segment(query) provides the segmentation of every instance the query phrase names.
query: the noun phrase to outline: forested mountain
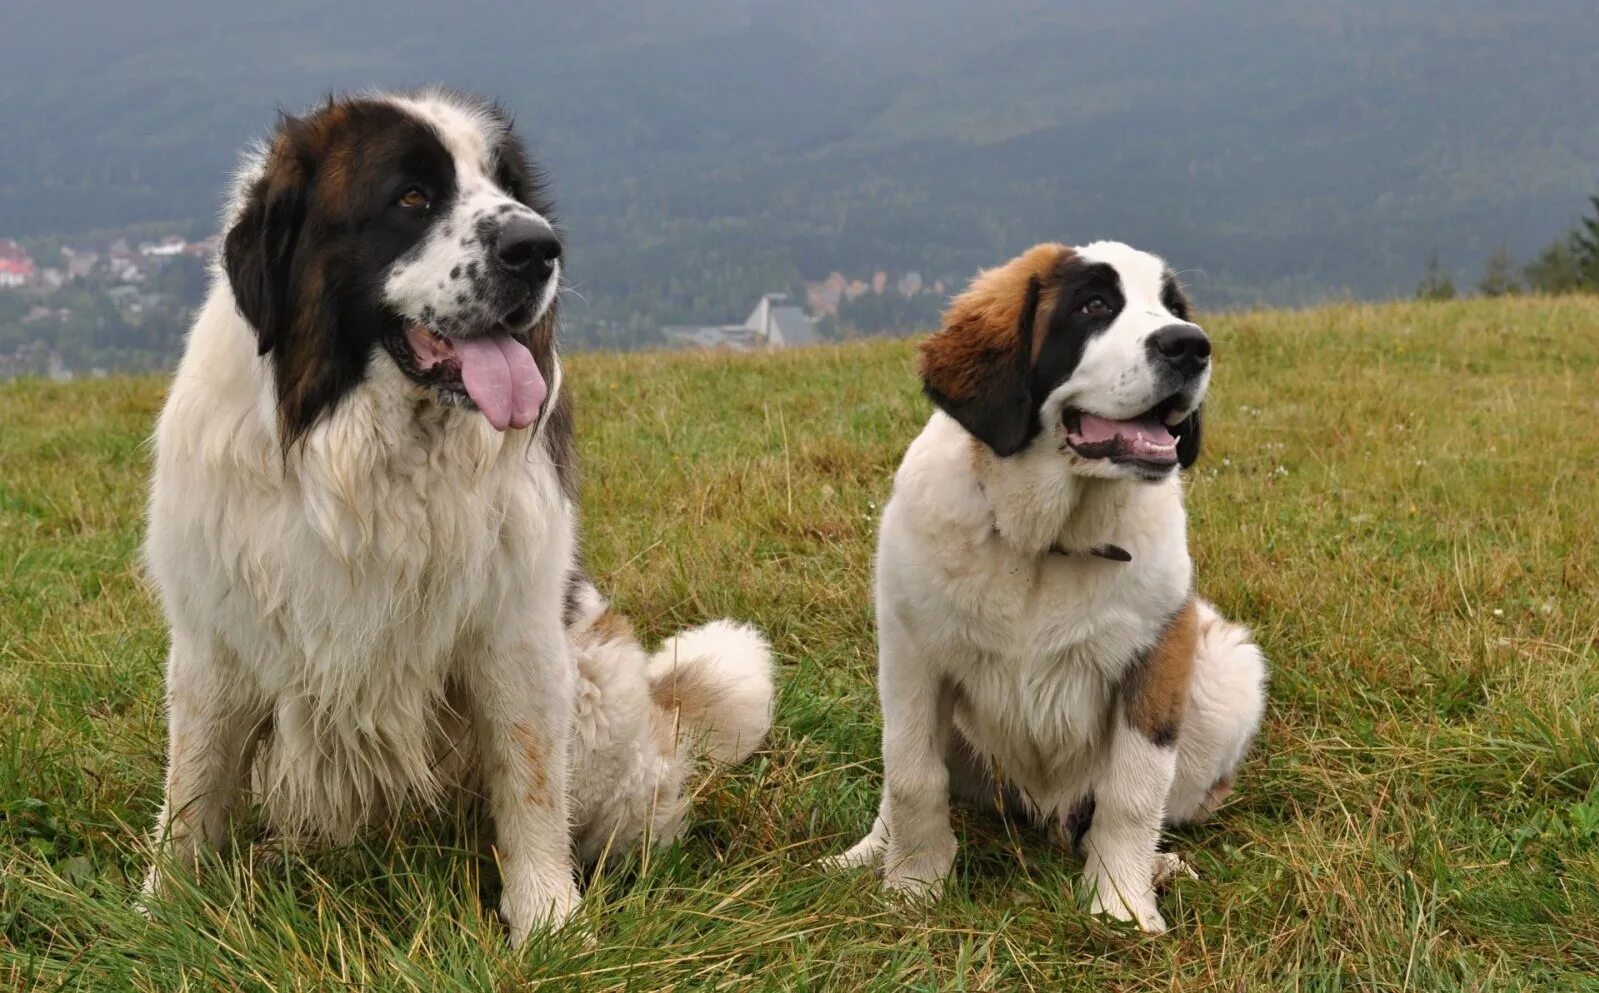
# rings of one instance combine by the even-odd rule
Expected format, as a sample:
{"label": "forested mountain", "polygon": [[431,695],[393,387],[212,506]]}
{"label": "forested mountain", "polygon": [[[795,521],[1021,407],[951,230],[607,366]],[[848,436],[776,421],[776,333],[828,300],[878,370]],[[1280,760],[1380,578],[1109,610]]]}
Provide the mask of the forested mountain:
{"label": "forested mountain", "polygon": [[568,238],[576,295],[567,309],[574,335],[606,344],[652,341],[660,324],[739,319],[759,294],[841,271],[854,278],[880,270],[957,281],[1037,239],[1119,237],[1169,255],[1208,306],[1409,293],[1434,249],[1443,265],[1470,279],[1498,245],[1524,259],[1560,233],[1599,185],[1599,10],[1588,2],[1281,3],[1247,0],[1201,5],[1168,0],[1132,5],[1036,2],[695,0],[530,3],[288,0],[246,6],[189,0],[71,0],[59,4],[11,4],[0,24],[0,238],[63,234],[171,219],[206,234],[237,148],[267,127],[276,108],[298,109],[330,90],[444,81],[499,96],[551,171]]}

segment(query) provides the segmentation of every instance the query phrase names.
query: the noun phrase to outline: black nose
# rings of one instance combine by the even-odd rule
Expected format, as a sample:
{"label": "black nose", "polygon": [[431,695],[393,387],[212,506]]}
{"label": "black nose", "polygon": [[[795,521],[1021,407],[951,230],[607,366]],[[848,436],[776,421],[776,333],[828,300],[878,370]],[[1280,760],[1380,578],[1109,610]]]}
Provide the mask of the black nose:
{"label": "black nose", "polygon": [[1192,324],[1183,323],[1168,326],[1155,331],[1148,339],[1151,358],[1166,363],[1181,373],[1192,376],[1202,371],[1208,363],[1211,352],[1211,345],[1208,338],[1200,328]]}
{"label": "black nose", "polygon": [[554,231],[545,223],[523,216],[517,216],[508,220],[501,226],[494,244],[495,258],[503,269],[520,277],[533,280],[543,279],[549,275],[555,262],[561,256],[562,246]]}

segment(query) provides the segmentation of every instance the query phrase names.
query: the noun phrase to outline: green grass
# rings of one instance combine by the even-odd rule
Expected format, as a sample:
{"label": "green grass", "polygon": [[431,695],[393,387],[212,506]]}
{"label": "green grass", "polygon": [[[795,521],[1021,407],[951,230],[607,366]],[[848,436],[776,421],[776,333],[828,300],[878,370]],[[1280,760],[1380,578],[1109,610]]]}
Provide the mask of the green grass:
{"label": "green grass", "polygon": [[149,433],[163,384],[153,380],[4,385],[0,395],[0,989],[275,990],[769,989],[1488,990],[1594,988],[1599,950],[1599,298],[1334,307],[1214,318],[1220,367],[1208,409],[1207,452],[1191,479],[1192,534],[1201,591],[1256,630],[1275,668],[1267,723],[1235,797],[1211,823],[1171,837],[1204,877],[1179,884],[1163,903],[1174,933],[1149,939],[1085,916],[1070,895],[1077,864],[1034,832],[963,816],[958,878],[938,905],[910,909],[882,900],[868,877],[822,877],[806,864],[853,841],[871,820],[879,771],[868,585],[874,524],[899,455],[926,416],[906,342],[753,357],[654,354],[573,357],[585,478],[585,551],[598,578],[650,639],[716,614],[752,618],[768,631],[781,657],[781,711],[768,749],[703,791],[685,841],[592,879],[581,914],[587,931],[540,939],[512,954],[491,912],[495,874],[462,810],[409,821],[356,847],[275,861],[264,844],[216,866],[148,922],[131,908],[161,780],[163,627],[136,565]]}

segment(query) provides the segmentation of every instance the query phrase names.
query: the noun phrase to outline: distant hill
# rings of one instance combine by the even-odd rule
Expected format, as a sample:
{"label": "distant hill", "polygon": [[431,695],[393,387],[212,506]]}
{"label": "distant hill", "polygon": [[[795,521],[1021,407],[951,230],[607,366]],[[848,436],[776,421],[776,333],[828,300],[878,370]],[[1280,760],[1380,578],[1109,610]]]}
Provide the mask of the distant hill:
{"label": "distant hill", "polygon": [[224,12],[198,0],[85,0],[65,5],[13,5],[0,38],[0,237],[67,233],[152,220],[190,221],[206,229],[238,147],[266,128],[276,107],[299,108],[328,90],[445,81],[498,95],[514,112],[554,175],[580,297],[567,310],[579,335],[615,345],[651,338],[659,324],[735,320],[763,290],[790,290],[837,269],[855,277],[879,269],[957,280],[1037,239],[1121,237],[1169,255],[1208,305],[1393,294],[1413,288],[1431,250],[1468,281],[1499,244],[1523,259],[1559,233],[1599,185],[1599,22],[1591,1],[1509,5],[1475,2],[1278,4],[1248,0],[1203,6],[1160,0],[1129,11],[1091,4],[728,0],[682,4],[634,0],[590,4],[291,0]]}

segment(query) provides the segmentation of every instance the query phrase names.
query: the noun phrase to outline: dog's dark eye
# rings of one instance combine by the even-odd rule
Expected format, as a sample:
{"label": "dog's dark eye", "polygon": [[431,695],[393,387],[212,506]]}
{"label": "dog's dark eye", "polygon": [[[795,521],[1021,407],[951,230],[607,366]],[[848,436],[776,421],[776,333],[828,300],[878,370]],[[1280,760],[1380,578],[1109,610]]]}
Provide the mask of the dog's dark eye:
{"label": "dog's dark eye", "polygon": [[413,186],[405,190],[396,201],[398,206],[408,209],[427,209],[430,205],[430,201],[425,192],[419,187]]}
{"label": "dog's dark eye", "polygon": [[1103,297],[1095,296],[1083,303],[1079,309],[1080,313],[1086,316],[1102,316],[1112,313],[1113,309]]}

